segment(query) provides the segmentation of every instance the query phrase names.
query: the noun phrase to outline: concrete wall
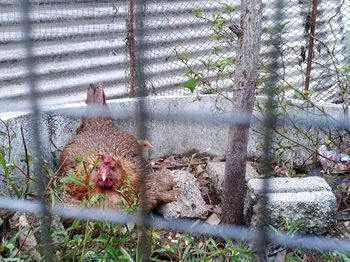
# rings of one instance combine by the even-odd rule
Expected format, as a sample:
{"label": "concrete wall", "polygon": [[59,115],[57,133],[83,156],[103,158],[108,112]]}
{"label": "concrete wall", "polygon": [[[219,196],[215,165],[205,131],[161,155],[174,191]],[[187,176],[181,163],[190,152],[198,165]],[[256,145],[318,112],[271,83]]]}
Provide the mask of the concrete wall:
{"label": "concrete wall", "polygon": [[[169,154],[183,153],[192,149],[203,151],[209,149],[208,153],[215,155],[224,155],[227,149],[228,129],[228,124],[198,123],[189,122],[152,120],[147,123],[148,133],[148,138],[154,146],[150,157],[158,157]],[[207,95],[197,102],[194,96],[166,97],[151,97],[146,100],[147,111],[160,112],[166,115],[181,113],[185,115],[194,112],[207,113],[209,119],[223,112],[229,112],[232,107],[231,102],[215,95]],[[76,130],[80,124],[80,120],[63,114],[70,108],[85,110],[85,104],[78,103],[59,108],[45,108],[49,110],[57,109],[61,112],[57,114],[49,113],[43,114],[40,121],[44,151],[49,157],[52,152],[57,152],[57,148],[62,149],[74,135]],[[26,140],[30,148],[31,138],[30,114],[25,113],[18,115],[0,115],[0,118],[9,120],[11,130],[17,135],[12,141],[13,154],[17,159],[24,151],[19,127],[23,126]],[[258,157],[261,153],[262,138],[261,133],[263,129],[260,121],[256,118],[259,114],[255,111],[249,135],[248,153],[249,157]],[[135,113],[137,104],[135,99],[120,99],[107,101],[113,115],[121,118]],[[301,146],[296,146],[293,152],[286,150],[282,154],[284,159],[291,159],[300,163],[309,158],[312,153]],[[287,126],[284,131],[283,127],[278,128],[298,142],[315,150],[316,148],[300,131]],[[136,134],[136,125],[134,120],[124,120],[116,120],[116,125],[122,130]],[[322,103],[323,108],[334,117],[343,115],[342,107],[334,104]],[[323,131],[310,129],[306,132],[311,136],[317,136],[317,140],[322,144],[327,138],[328,128]],[[289,105],[288,112],[292,115],[300,115],[300,109]],[[292,143],[283,139],[279,142],[287,146]],[[0,143],[7,143],[5,136],[0,136]],[[308,109],[309,113],[317,113],[315,109]],[[260,103],[264,100],[259,96],[256,101]],[[0,130],[4,130],[1,124]]]}

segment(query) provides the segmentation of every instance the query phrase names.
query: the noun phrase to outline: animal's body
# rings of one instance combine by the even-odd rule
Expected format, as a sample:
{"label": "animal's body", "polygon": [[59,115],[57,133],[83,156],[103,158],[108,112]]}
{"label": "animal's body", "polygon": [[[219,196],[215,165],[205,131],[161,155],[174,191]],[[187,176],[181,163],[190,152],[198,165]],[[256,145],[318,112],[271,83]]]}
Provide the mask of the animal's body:
{"label": "animal's body", "polygon": [[[144,183],[146,191],[145,196],[145,203],[148,211],[154,208],[158,203],[175,201],[178,191],[173,189],[174,183],[168,171],[164,170],[160,172],[153,172],[145,157],[149,154],[142,153],[141,143],[132,135],[126,132],[119,130],[115,125],[112,118],[108,117],[92,117],[83,119],[82,125],[78,128],[76,136],[66,145],[61,154],[60,159],[62,166],[63,176],[69,176],[72,172],[74,177],[84,182],[66,184],[63,198],[65,203],[80,204],[84,201],[91,200],[92,196],[105,195],[105,200],[92,203],[96,205],[112,208],[120,208],[120,201],[133,202],[138,199],[140,191],[140,183]],[[88,105],[99,106],[107,108],[102,83],[96,86],[90,85],[86,102]],[[140,182],[141,172],[144,180]]]}

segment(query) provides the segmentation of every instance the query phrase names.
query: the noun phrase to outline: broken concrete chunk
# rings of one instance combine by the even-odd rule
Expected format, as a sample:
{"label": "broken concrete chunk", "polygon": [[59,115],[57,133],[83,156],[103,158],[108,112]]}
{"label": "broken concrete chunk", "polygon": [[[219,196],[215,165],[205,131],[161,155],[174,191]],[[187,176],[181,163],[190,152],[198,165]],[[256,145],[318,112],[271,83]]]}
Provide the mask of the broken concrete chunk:
{"label": "broken concrete chunk", "polygon": [[[207,172],[209,176],[209,178],[211,185],[213,191],[222,199],[223,191],[223,187],[225,172],[225,162],[208,162],[206,169]],[[259,175],[255,169],[251,164],[251,162],[247,162],[246,165],[246,181],[248,181],[251,179],[260,177],[259,176]]]}
{"label": "broken concrete chunk", "polygon": [[248,188],[246,196],[245,211],[245,217],[247,224],[254,226],[258,225],[261,209],[261,197],[263,194],[268,197],[267,213],[269,217],[270,224],[278,228],[283,228],[287,224],[296,226],[299,232],[322,234],[328,231],[336,225],[336,218],[337,208],[336,199],[329,186],[323,178],[317,177],[307,177],[305,178],[270,178],[268,181],[269,187],[265,193],[262,191],[263,179],[253,179],[248,182]]}
{"label": "broken concrete chunk", "polygon": [[206,217],[210,208],[210,206],[206,204],[202,197],[200,190],[195,177],[190,173],[186,171],[176,170],[170,172],[177,186],[180,190],[180,194],[177,201],[169,203],[162,205],[158,208],[158,212],[168,218],[180,218],[178,217],[187,218],[199,218]]}

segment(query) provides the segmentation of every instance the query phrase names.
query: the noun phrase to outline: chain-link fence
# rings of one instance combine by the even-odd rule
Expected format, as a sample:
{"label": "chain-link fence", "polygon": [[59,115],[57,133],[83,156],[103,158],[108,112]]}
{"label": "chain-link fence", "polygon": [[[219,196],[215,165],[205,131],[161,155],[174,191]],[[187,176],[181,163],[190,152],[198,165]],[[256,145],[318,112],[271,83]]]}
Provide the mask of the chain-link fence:
{"label": "chain-link fence", "polygon": [[[73,3],[62,1],[32,1],[30,17],[33,28],[31,35],[34,42],[35,67],[42,104],[47,105],[81,101],[87,83],[103,80],[106,85],[106,93],[109,98],[125,97],[130,95],[132,68],[130,62],[134,52],[130,35],[130,2],[119,1],[77,1]],[[238,1],[213,2],[209,1],[148,1],[145,22],[145,52],[147,87],[150,95],[176,95],[187,94],[196,89],[202,93],[212,93],[225,89],[231,84],[235,58],[233,53],[236,40],[229,28],[230,21],[237,21],[239,17]],[[315,100],[338,102],[347,94],[347,52],[349,19],[348,15],[349,5],[346,1],[318,1],[317,6],[315,37],[310,37],[312,13],[312,3],[308,1],[294,1],[284,2],[282,24],[278,28],[274,23],[276,1],[264,1],[263,45],[261,50],[260,87],[263,87],[265,76],[269,71],[270,55],[273,48],[270,42],[271,37],[277,36],[281,37],[280,53],[281,67],[278,71],[281,85],[287,86],[284,91],[287,96],[298,98],[308,81],[310,88],[308,94]],[[21,14],[17,1],[1,1],[0,28],[0,77],[2,100],[14,101],[19,105],[18,101],[25,101],[25,72],[23,64],[25,53],[21,41],[24,33],[20,30]],[[311,72],[311,79],[307,80],[307,72]],[[195,79],[196,86],[188,82]],[[312,39],[313,49],[308,50]]]}
{"label": "chain-link fence", "polygon": [[[239,14],[236,7],[237,2],[223,4],[215,2],[189,1],[154,1],[136,2],[135,31],[135,43],[131,38],[129,23],[133,16],[129,13],[130,1],[80,1],[70,5],[63,1],[44,1],[34,0],[30,2],[0,1],[1,10],[0,17],[1,30],[0,71],[2,101],[11,101],[1,111],[8,111],[26,108],[22,104],[27,98],[33,113],[33,141],[35,154],[41,156],[41,149],[38,121],[41,105],[55,104],[79,101],[85,96],[86,86],[91,82],[103,81],[106,85],[107,96],[111,98],[129,96],[133,85],[131,81],[134,75],[136,87],[146,86],[149,94],[173,94],[226,92],[231,87],[235,58],[231,50],[236,45],[226,21],[237,21]],[[265,1],[264,46],[261,51],[262,55],[260,80],[263,88],[264,76],[278,71],[270,81],[288,86],[282,91],[291,96],[303,96],[307,72],[308,50],[310,39],[308,19],[317,5],[311,5],[310,1],[286,2],[283,11],[274,9],[274,3]],[[56,206],[50,208],[45,205],[44,185],[39,183],[40,203],[6,198],[0,198],[0,207],[7,209],[39,213],[42,219],[42,241],[46,259],[50,260],[49,212],[63,217],[110,222],[120,224],[133,220],[145,227],[149,226],[242,240],[256,241],[257,232],[238,226],[219,225],[215,227],[196,222],[181,220],[171,221],[151,216],[141,217],[104,210],[85,209]],[[318,6],[319,11],[315,31],[315,50],[309,51],[313,53],[310,89],[306,95],[320,99],[333,98],[334,94],[346,90],[346,62],[345,19],[342,15],[346,9],[345,1],[341,2],[321,1]],[[329,251],[350,252],[350,241],[322,237],[290,235],[271,233],[267,237],[273,243],[295,247]],[[147,135],[144,121],[148,118],[166,120],[175,120],[238,124],[250,123],[250,115],[234,113],[210,119],[198,112],[194,112],[184,115],[174,115],[173,119],[166,118],[157,112],[149,112],[145,116],[141,97],[137,116],[139,132],[143,138]],[[307,117],[308,125],[322,126],[331,124],[312,117]],[[38,160],[36,173],[42,184],[41,164]],[[280,53],[276,56],[274,47],[277,42]],[[142,97],[147,92],[135,92],[135,96]],[[349,129],[348,122],[343,122],[341,128]],[[133,58],[136,62],[133,68],[129,63]],[[67,114],[74,115],[74,110],[67,110]],[[276,69],[275,64],[282,64],[282,68]],[[24,88],[25,80],[30,89]],[[78,112],[81,117],[87,113]],[[271,143],[267,135],[266,143]],[[268,125],[275,124],[273,120]]]}

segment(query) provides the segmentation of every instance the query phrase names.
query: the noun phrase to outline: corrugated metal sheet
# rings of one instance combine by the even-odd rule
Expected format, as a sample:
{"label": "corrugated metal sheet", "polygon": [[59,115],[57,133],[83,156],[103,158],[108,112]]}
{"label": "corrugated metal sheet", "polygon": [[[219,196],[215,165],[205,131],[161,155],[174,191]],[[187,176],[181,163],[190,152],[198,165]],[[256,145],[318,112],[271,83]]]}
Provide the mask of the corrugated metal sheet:
{"label": "corrugated metal sheet", "polygon": [[[87,86],[90,82],[103,81],[106,86],[106,93],[109,98],[128,96],[128,77],[129,73],[128,50],[126,42],[127,34],[128,1],[100,1],[82,0],[71,2],[60,0],[52,0],[48,1],[32,0],[32,10],[30,15],[33,25],[32,37],[35,44],[34,49],[36,70],[38,77],[38,85],[43,105],[61,104],[71,102],[84,101]],[[197,69],[203,68],[199,59],[207,59],[209,52],[217,42],[213,40],[211,27],[205,20],[194,17],[192,11],[194,7],[201,7],[205,13],[215,13],[223,6],[220,1],[154,1],[147,1],[145,28],[145,60],[148,85],[151,94],[171,94],[188,93],[180,86],[185,80],[184,73],[187,67],[175,57],[174,47],[179,45],[181,50],[189,50],[191,63]],[[23,105],[26,100],[27,90],[25,80],[26,73],[23,62],[25,55],[21,42],[23,35],[21,28],[21,17],[19,1],[0,0],[0,102],[14,102],[18,105]],[[306,44],[306,37],[303,31],[308,1],[294,1],[285,1],[286,33],[282,36],[284,43],[282,47],[286,54],[282,59],[285,66],[285,80],[298,89],[302,86],[306,62],[300,63],[300,47]],[[343,65],[347,57],[345,50],[342,15],[338,1],[320,1],[317,37],[327,44],[333,47],[333,51],[337,56],[337,65]],[[312,86],[316,89],[326,90],[332,87],[336,93],[333,63],[327,51],[321,48],[320,52],[316,54]],[[264,27],[275,25],[274,16],[274,1],[265,0]],[[264,64],[269,64],[268,54],[271,50],[266,33],[262,50]],[[220,52],[214,58],[231,54],[233,49],[228,43],[221,43]],[[227,73],[221,84],[225,86],[232,84],[231,75]],[[323,95],[332,96],[328,91],[317,93],[320,99]],[[235,4],[239,1],[224,1]],[[238,13],[232,19],[238,19]],[[214,78],[214,74],[208,75]]]}

